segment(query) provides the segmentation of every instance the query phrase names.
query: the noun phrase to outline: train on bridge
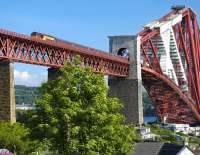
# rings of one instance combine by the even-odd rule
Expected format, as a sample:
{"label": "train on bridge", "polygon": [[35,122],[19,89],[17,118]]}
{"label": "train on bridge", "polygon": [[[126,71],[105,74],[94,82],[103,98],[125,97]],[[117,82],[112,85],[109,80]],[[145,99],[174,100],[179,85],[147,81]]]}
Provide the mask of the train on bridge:
{"label": "train on bridge", "polygon": [[[12,82],[6,84],[3,80],[2,75],[9,76],[4,74],[6,66],[9,69],[9,63],[3,63],[12,61],[46,66],[56,68],[61,67],[66,60],[70,60],[76,55],[80,55],[83,66],[88,66],[92,67],[94,72],[100,72],[120,80],[133,79],[133,75],[141,73],[142,82],[150,97],[157,113],[160,119],[169,122],[194,124],[200,122],[200,38],[200,34],[196,15],[190,8],[186,8],[182,6],[176,6],[166,15],[144,26],[143,30],[133,37],[129,36],[117,36],[114,38],[125,38],[123,41],[124,45],[120,47],[115,41],[115,47],[109,49],[111,53],[107,53],[103,51],[59,39],[50,35],[34,32],[29,36],[16,33],[0,29],[0,86],[10,90]],[[12,100],[5,100],[4,95],[11,96],[0,92],[0,98],[2,105],[7,105],[0,108],[6,108],[0,110],[4,112],[0,116],[1,119],[9,119],[14,116]],[[134,39],[135,42],[128,42],[127,39]],[[113,44],[112,39],[110,39],[110,44]],[[113,52],[114,48],[119,50]]]}

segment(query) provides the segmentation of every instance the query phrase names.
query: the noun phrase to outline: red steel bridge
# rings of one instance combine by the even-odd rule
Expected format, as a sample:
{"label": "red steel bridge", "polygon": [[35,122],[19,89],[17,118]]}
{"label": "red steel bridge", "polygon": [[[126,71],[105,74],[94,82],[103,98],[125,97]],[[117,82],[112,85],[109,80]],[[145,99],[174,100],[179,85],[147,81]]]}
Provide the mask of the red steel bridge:
{"label": "red steel bridge", "polygon": [[[189,8],[184,8],[180,9],[174,9],[169,13],[163,17],[146,25],[142,31],[137,34],[140,39],[140,49],[141,59],[141,71],[143,84],[152,100],[153,104],[158,115],[162,119],[167,119],[168,122],[185,123],[196,123],[200,122],[200,34],[195,13]],[[28,36],[5,30],[0,30],[0,61],[11,61],[48,66],[51,67],[58,67],[62,66],[65,60],[70,60],[76,55],[81,55],[82,66],[89,66],[93,68],[95,72],[100,72],[109,75],[126,78],[129,72],[129,66],[132,62],[127,58],[121,56],[109,54],[105,52],[77,44],[58,40],[44,40],[40,38]]]}

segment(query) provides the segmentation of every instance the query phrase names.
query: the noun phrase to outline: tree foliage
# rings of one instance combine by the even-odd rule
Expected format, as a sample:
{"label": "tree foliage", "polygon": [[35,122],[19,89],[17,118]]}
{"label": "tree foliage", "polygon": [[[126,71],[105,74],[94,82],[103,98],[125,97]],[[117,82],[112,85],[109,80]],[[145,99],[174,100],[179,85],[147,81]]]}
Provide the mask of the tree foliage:
{"label": "tree foliage", "polygon": [[33,147],[33,141],[32,143],[29,139],[29,130],[22,125],[18,123],[12,123],[8,122],[0,121],[0,148],[8,149],[10,151],[15,152],[20,155],[26,155],[32,151]]}
{"label": "tree foliage", "polygon": [[123,155],[127,154],[133,146],[132,141],[134,137],[134,131],[132,127],[124,124],[124,117],[121,113],[122,104],[115,98],[108,97],[108,88],[105,84],[103,75],[99,74],[94,74],[90,68],[80,68],[80,62],[78,58],[76,58],[70,62],[67,62],[60,70],[62,76],[56,79],[43,84],[40,90],[41,96],[36,103],[37,108],[35,113],[32,117],[32,126],[33,136],[41,140],[48,139],[51,145],[50,149],[56,150],[63,155]]}

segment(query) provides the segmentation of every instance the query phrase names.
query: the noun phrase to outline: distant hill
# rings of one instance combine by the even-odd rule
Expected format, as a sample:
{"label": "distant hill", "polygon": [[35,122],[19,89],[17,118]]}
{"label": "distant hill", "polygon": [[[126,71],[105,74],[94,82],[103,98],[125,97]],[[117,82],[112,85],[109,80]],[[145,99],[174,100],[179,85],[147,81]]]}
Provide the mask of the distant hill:
{"label": "distant hill", "polygon": [[38,95],[39,94],[38,89],[38,87],[30,87],[22,85],[15,85],[15,90],[16,104],[31,104],[35,103],[35,99]]}
{"label": "distant hill", "polygon": [[[30,87],[22,85],[15,85],[16,104],[31,104],[35,103],[35,100],[38,95],[39,95],[38,88],[39,87]],[[144,114],[146,116],[154,116],[155,114],[155,112],[147,93],[145,92],[143,92],[143,98]]]}

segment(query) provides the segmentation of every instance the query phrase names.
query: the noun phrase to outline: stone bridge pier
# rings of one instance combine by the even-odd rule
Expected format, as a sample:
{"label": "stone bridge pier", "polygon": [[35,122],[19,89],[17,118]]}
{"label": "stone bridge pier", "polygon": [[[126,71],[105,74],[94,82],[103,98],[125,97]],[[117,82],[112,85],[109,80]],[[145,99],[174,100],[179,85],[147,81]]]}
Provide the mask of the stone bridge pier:
{"label": "stone bridge pier", "polygon": [[109,76],[108,79],[108,84],[110,88],[110,96],[117,97],[118,97],[123,104],[124,105],[123,112],[125,116],[126,120],[126,123],[130,124],[131,123],[135,124],[140,125],[143,123],[143,115],[142,94],[142,83],[141,74],[140,53],[140,48],[139,37],[135,36],[110,36],[109,39],[109,52],[113,54],[122,55],[120,56],[128,57],[130,61],[129,76],[125,78],[120,78]]}
{"label": "stone bridge pier", "polygon": [[[109,95],[111,96],[118,97],[124,105],[123,112],[126,119],[126,123],[133,123],[139,125],[143,123],[143,116],[142,95],[142,91],[141,93],[142,85],[141,75],[140,54],[140,45],[138,36],[110,36],[109,39],[109,43],[110,53],[128,57],[131,63],[129,70],[129,76],[125,78],[121,78],[109,76],[108,81],[109,87],[110,85],[110,90]],[[13,63],[9,61],[2,61],[1,59],[0,64],[0,120],[5,120],[13,122],[16,122],[15,105],[14,80]],[[56,79],[60,74],[57,68],[48,68],[48,80]]]}
{"label": "stone bridge pier", "polygon": [[56,68],[50,67],[52,68],[48,68],[48,82],[50,80],[54,80],[60,76],[61,76],[61,74],[58,68]]}
{"label": "stone bridge pier", "polygon": [[[16,108],[15,97],[14,78],[14,72],[13,63],[9,61],[0,61],[0,120],[3,120],[12,122],[16,122]],[[57,78],[60,74],[58,69],[54,68],[49,68],[48,71],[48,80],[52,80]]]}
{"label": "stone bridge pier", "polygon": [[14,83],[14,76],[13,67],[13,63],[9,61],[0,61],[0,120],[10,121],[12,122],[16,122],[15,105],[15,100]]}

